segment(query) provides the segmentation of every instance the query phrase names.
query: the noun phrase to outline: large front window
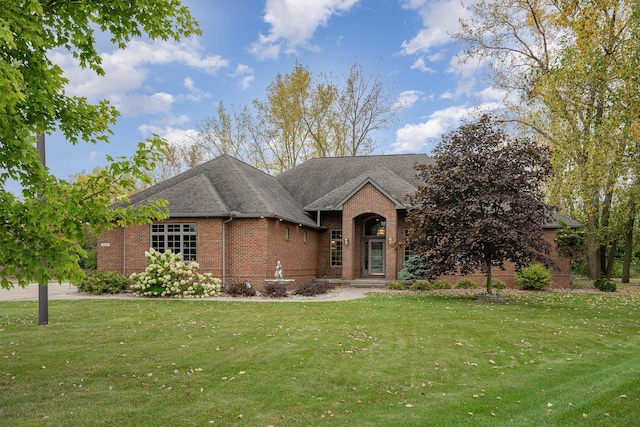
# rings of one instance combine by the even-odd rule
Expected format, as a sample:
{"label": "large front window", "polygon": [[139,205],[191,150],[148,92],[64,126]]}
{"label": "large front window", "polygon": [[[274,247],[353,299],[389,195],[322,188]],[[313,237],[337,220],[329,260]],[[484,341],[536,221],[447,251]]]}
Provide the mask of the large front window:
{"label": "large front window", "polygon": [[196,236],[196,224],[173,223],[171,224],[152,224],[151,229],[151,247],[159,252],[163,252],[170,250],[174,253],[181,252],[183,261],[196,261]]}
{"label": "large front window", "polygon": [[331,267],[342,267],[342,230],[331,230],[331,253],[330,251],[331,259]]}

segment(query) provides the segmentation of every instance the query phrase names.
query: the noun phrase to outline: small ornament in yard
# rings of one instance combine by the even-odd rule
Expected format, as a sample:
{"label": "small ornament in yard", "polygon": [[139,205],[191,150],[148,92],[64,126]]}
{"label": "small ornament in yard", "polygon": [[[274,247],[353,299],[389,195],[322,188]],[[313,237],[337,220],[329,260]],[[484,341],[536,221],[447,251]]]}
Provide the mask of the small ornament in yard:
{"label": "small ornament in yard", "polygon": [[275,270],[274,277],[277,279],[283,279],[282,266],[280,260],[278,260],[276,265]]}

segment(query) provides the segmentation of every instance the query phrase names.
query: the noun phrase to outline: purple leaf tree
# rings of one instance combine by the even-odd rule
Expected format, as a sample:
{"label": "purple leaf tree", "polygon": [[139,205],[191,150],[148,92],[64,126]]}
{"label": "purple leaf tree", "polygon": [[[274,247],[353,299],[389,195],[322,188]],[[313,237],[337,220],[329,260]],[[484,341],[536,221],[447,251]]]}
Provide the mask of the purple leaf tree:
{"label": "purple leaf tree", "polygon": [[409,198],[411,206],[408,216],[410,227],[407,240],[414,252],[427,257],[433,275],[456,274],[468,274],[479,270],[487,274],[487,293],[492,294],[491,274],[493,267],[503,268],[506,261],[513,262],[517,268],[535,261],[550,265],[548,257],[550,246],[544,239],[542,227],[552,209],[543,202],[542,185],[551,172],[550,150],[527,138],[513,138],[497,127],[494,118],[484,114],[477,122],[466,124],[444,136],[433,152],[433,163],[415,166],[419,176],[425,182]]}

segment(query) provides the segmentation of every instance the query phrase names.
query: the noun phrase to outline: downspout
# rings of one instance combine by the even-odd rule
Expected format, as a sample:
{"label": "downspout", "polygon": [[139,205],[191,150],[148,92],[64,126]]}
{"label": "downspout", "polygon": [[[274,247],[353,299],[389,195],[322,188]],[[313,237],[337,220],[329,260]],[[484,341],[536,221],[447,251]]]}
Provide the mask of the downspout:
{"label": "downspout", "polygon": [[320,226],[321,226],[321,210],[318,210],[317,213],[317,225]]}
{"label": "downspout", "polygon": [[228,220],[223,221],[222,226],[222,285],[224,286],[226,283],[226,224],[231,222],[233,219],[233,211]]}

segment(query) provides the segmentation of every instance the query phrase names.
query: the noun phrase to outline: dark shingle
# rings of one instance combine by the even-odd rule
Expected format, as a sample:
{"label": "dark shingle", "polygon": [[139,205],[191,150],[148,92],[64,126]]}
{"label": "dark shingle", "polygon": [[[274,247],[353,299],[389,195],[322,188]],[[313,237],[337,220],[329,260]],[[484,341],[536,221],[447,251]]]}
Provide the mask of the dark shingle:
{"label": "dark shingle", "polygon": [[[277,176],[277,178],[293,197],[300,202],[302,206],[307,206],[359,176],[369,174],[383,167],[387,169],[415,188],[419,183],[415,178],[415,164],[431,162],[431,158],[425,154],[407,154],[405,155],[384,155],[366,156],[313,158],[296,167]],[[386,189],[386,182],[378,182],[379,185]]]}
{"label": "dark shingle", "polygon": [[228,155],[223,155],[167,180],[159,183],[129,198],[132,204],[144,203],[149,200],[160,199],[167,199],[170,216],[180,217],[213,216],[225,216],[233,213],[237,216],[253,217],[260,216],[281,218],[311,226],[317,225],[304,211],[300,205],[275,178],[248,165]]}

